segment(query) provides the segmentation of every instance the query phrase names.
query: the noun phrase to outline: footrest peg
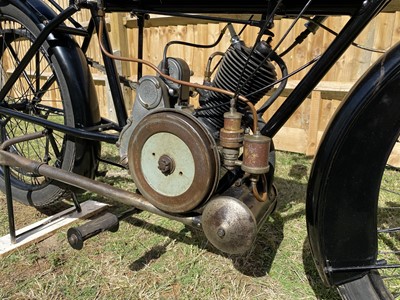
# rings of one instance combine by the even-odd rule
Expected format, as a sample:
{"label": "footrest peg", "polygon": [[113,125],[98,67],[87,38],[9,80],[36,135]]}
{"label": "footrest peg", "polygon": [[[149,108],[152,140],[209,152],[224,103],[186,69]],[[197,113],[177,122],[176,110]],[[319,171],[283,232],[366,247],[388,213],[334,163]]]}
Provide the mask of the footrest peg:
{"label": "footrest peg", "polygon": [[117,216],[111,213],[105,213],[99,217],[88,222],[80,226],[68,229],[67,234],[68,241],[71,247],[77,250],[81,250],[83,247],[84,241],[88,239],[97,235],[98,234],[107,230],[113,232],[118,231],[119,227],[119,220]]}

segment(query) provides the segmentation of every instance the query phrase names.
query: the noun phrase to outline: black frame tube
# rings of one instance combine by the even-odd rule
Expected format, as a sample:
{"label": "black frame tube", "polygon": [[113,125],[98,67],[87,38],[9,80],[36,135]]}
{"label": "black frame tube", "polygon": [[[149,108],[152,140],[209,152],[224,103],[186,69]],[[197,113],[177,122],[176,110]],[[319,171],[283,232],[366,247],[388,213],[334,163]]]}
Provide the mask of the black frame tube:
{"label": "black frame tube", "polygon": [[46,25],[31,46],[23,58],[13,72],[3,87],[0,91],[0,99],[5,99],[7,94],[18,79],[31,60],[51,33],[56,30],[56,28],[75,13],[78,11],[78,6],[72,5],[67,8],[59,14]]}
{"label": "black frame tube", "polygon": [[[123,94],[115,61],[102,53],[105,68],[114,106],[116,115],[118,122],[119,126],[122,127],[126,125],[128,116],[127,111],[125,107]],[[103,45],[107,52],[113,53],[112,48],[109,37],[108,31],[104,29],[101,39]],[[94,21],[97,34],[99,31],[100,21],[102,17],[98,15],[98,7],[91,7],[92,18]]]}
{"label": "black frame tube", "polygon": [[104,142],[111,143],[116,143],[118,139],[118,136],[109,134],[93,132],[88,131],[83,128],[75,128],[53,122],[49,121],[45,119],[33,116],[0,106],[0,114],[13,117],[36,124],[52,130],[58,131],[71,136],[84,139]]}
{"label": "black frame tube", "polygon": [[10,240],[12,244],[16,244],[16,236],[15,221],[15,217],[14,213],[12,196],[11,181],[10,167],[6,165],[3,165],[2,167],[4,171],[4,178],[6,193],[6,199],[8,216]]}
{"label": "black frame tube", "polygon": [[364,28],[379,11],[383,9],[391,0],[380,1],[379,0],[366,2],[366,6],[361,8],[359,12],[350,19],[338,36],[332,43],[319,60],[301,81],[262,129],[261,128],[261,133],[272,138],[283,126],[326,74]]}
{"label": "black frame tube", "polygon": [[[10,240],[11,244],[16,244],[17,240],[15,221],[14,207],[13,204],[12,194],[11,177],[10,166],[6,164],[3,164],[2,167],[4,171],[4,179],[6,199],[7,209],[9,228]],[[13,145],[19,142],[40,138],[46,134],[45,132],[38,132],[30,134],[23,136],[19,136],[13,139],[4,141],[5,140],[4,124],[1,124],[2,130],[1,128],[2,142],[0,146],[0,151],[4,151],[9,149]]]}
{"label": "black frame tube", "polygon": [[[200,13],[211,14],[216,13],[229,14],[239,14],[244,13],[255,14],[266,13],[268,8],[268,4],[274,1],[258,0],[249,0],[245,2],[226,0],[218,0],[220,1],[210,0],[181,1],[173,0],[148,0],[144,1],[130,0],[105,0],[104,4],[106,11],[113,12],[129,12],[131,11],[138,12],[139,10],[154,13],[160,12],[161,14],[178,13]],[[350,15],[355,13],[364,1],[362,0],[355,0],[351,1],[345,0],[314,0],[312,5],[308,13],[311,15],[322,15],[326,14],[333,15]],[[284,0],[279,13],[285,15],[297,15],[305,5],[306,0]]]}
{"label": "black frame tube", "polygon": [[[143,59],[143,51],[144,45],[143,41],[144,39],[144,28],[146,17],[146,15],[144,14],[139,14],[137,15],[138,35],[138,57],[139,59]],[[137,67],[137,80],[138,82],[141,78],[143,74],[143,66],[142,64],[138,64]]]}
{"label": "black frame tube", "polygon": [[[369,2],[356,13],[348,22],[339,35],[332,43],[319,60],[302,80],[268,122],[264,126],[260,132],[264,135],[273,137],[293,114],[333,65],[350,45],[365,26],[389,1],[374,0]],[[0,93],[0,99],[4,98],[41,45],[52,31],[65,20],[78,11],[78,7],[73,5],[65,10],[52,20],[45,26],[43,30],[11,76]],[[55,123],[0,107],[0,112],[6,115],[12,116],[44,126],[73,136],[91,140],[96,140],[111,143],[115,143],[118,138],[113,135],[103,134],[85,131],[85,129],[77,129]],[[115,62],[111,59],[103,55],[107,77],[109,82],[115,110],[120,127],[126,126],[127,112],[124,103],[123,95]],[[100,20],[97,5],[93,4],[90,8],[92,15],[92,19],[90,29],[92,32],[94,26],[98,30]],[[108,51],[112,52],[109,36],[106,30],[102,38],[103,44]],[[141,48],[143,36],[141,35],[138,40],[139,50]],[[144,20],[142,13],[138,20],[141,24]],[[87,45],[86,41],[83,45]]]}

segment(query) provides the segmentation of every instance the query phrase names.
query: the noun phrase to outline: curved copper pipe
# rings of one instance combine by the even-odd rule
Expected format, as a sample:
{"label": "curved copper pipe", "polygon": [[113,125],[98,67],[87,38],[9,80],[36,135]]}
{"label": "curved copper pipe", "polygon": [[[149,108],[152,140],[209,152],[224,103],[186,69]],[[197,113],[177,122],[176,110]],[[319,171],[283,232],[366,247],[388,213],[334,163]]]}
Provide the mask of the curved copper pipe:
{"label": "curved copper pipe", "polygon": [[[198,89],[202,89],[224,94],[234,98],[236,93],[226,90],[222,89],[216,87],[208,86],[196,83],[192,83],[185,81],[176,79],[160,71],[155,65],[148,61],[142,59],[134,58],[122,57],[114,55],[108,52],[103,45],[101,37],[103,36],[104,28],[104,17],[101,17],[100,20],[98,36],[99,44],[101,51],[108,57],[115,60],[138,63],[139,64],[144,64],[152,69],[162,77],[170,81],[178,84],[187,86]],[[238,99],[248,105],[252,113],[253,117],[253,132],[255,133],[259,132],[258,123],[258,119],[257,112],[254,106],[246,97],[239,95]]]}
{"label": "curved copper pipe", "polygon": [[[260,202],[266,202],[268,199],[268,195],[266,190],[262,192],[262,194],[261,196],[257,188],[257,182],[252,182],[252,189],[254,197]],[[262,178],[263,186],[267,187],[267,182],[265,174],[262,174]]]}

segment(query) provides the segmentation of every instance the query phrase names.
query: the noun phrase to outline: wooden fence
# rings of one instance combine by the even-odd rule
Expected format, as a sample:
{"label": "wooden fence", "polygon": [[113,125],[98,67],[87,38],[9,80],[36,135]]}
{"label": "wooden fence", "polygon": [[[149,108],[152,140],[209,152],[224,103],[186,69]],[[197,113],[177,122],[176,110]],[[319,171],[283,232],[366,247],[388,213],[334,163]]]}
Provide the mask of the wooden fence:
{"label": "wooden fence", "polygon": [[[354,47],[350,47],[335,65],[305,102],[290,119],[274,139],[278,149],[313,155],[324,131],[329,121],[345,95],[356,81],[380,55]],[[168,18],[160,16],[153,16],[150,20],[146,22],[144,46],[144,58],[152,63],[157,64],[161,61],[164,47],[170,40],[181,40],[203,44],[213,43],[217,38],[225,24],[217,23],[205,23],[186,19]],[[385,12],[378,15],[357,39],[356,43],[368,47],[380,49],[387,49],[400,40],[400,23],[399,0],[392,2],[391,6]],[[138,32],[135,19],[128,14],[117,13],[107,15],[108,27],[114,52],[124,56],[137,57],[137,38]],[[284,58],[290,73],[323,52],[333,40],[333,35],[321,29]],[[229,45],[230,39],[227,33],[217,47],[210,49],[196,49],[177,45],[170,47],[168,55],[182,58],[187,61],[193,73],[192,82],[201,82],[207,60],[210,54],[216,51],[225,51]],[[93,69],[93,73],[100,102],[101,112],[105,117],[113,118],[113,111],[108,90],[105,75]],[[286,40],[278,49],[278,53],[285,50],[304,28],[305,21],[299,21]],[[278,41],[293,21],[289,19],[276,20],[273,31],[276,36],[273,41]],[[325,24],[338,33],[350,17],[345,16],[329,17]],[[122,73],[135,80],[137,72],[137,65],[121,62],[119,66]],[[258,32],[257,28],[247,28],[241,38],[250,46]],[[292,77],[284,94],[284,97],[292,90],[308,70],[304,70]],[[94,38],[87,56],[99,61],[101,56],[95,38]],[[268,119],[286,98],[281,96],[272,107],[265,113],[264,118]],[[128,110],[132,107],[134,96],[133,92],[125,90],[126,99],[125,103]],[[87,23],[89,16],[88,12],[82,11],[77,15],[77,19],[83,24]],[[153,74],[155,73],[144,66],[144,74]],[[60,4],[67,5],[68,0],[61,0]],[[236,30],[240,32],[241,26],[235,26]]]}

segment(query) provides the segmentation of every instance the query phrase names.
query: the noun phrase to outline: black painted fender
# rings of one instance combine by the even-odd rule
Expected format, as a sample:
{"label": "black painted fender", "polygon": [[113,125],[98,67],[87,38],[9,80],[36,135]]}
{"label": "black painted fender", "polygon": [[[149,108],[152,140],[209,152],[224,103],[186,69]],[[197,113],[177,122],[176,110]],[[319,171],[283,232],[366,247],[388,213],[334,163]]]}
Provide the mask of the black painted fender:
{"label": "black painted fender", "polygon": [[377,202],[381,179],[387,159],[400,132],[400,42],[379,59],[358,82],[343,102],[326,132],[315,159],[308,184],[306,213],[308,233],[313,256],[318,270],[324,282],[329,285],[338,285],[358,278],[364,275],[366,271],[339,271],[339,268],[375,265],[377,255]]}
{"label": "black painted fender", "polygon": [[[74,112],[74,119],[75,127],[79,128],[88,127],[99,124],[101,120],[96,92],[93,80],[85,56],[75,41],[70,35],[57,32],[49,35],[46,41],[50,44],[49,52],[58,62],[62,71],[68,82],[68,90],[70,95],[72,108]],[[100,145],[98,142],[75,139],[76,149],[76,158],[74,167],[72,171],[78,174],[93,178],[97,167],[97,159],[100,149]],[[56,17],[56,13],[42,1],[38,0],[28,0],[24,1],[16,0],[10,0],[6,1],[2,1],[0,5],[9,3],[17,7],[32,20],[36,23],[39,28],[44,28],[44,20],[50,20]]]}

